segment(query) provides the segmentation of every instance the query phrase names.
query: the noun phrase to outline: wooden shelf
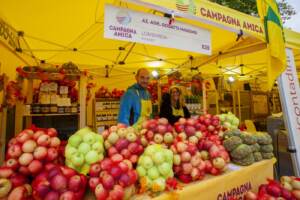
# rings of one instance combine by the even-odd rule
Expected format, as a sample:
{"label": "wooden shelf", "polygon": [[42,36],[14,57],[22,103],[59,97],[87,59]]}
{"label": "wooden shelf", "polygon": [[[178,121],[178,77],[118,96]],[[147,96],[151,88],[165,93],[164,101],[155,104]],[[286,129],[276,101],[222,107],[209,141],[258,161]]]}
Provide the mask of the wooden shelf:
{"label": "wooden shelf", "polygon": [[79,113],[54,113],[44,114],[40,113],[42,114],[36,114],[24,115],[22,116],[27,117],[42,116],[46,116],[44,117],[49,116],[66,116],[79,115]]}

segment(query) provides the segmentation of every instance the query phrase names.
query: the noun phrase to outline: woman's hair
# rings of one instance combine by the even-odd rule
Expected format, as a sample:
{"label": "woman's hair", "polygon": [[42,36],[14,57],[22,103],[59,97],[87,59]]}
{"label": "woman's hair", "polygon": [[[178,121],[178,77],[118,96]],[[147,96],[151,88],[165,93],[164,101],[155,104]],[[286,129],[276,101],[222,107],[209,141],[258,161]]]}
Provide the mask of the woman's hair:
{"label": "woman's hair", "polygon": [[[173,107],[174,105],[176,109],[183,108],[181,107],[185,106],[184,99],[184,97],[183,97],[181,89],[177,86],[172,86],[169,91],[170,95],[170,103],[171,103]],[[171,94],[173,90],[177,90],[175,91],[179,92],[179,100],[178,98],[177,102],[173,102],[172,96]]]}

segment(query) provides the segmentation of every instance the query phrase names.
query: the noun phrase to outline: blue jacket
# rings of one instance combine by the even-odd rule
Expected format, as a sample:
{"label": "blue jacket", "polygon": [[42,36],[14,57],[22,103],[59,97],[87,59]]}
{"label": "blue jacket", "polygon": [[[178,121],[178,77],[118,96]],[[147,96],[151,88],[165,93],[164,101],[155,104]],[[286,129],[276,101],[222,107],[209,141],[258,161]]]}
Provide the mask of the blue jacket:
{"label": "blue jacket", "polygon": [[140,116],[141,110],[141,99],[148,100],[150,100],[150,95],[148,91],[140,86],[139,84],[134,84],[128,88],[125,94],[123,95],[121,99],[119,113],[118,118],[118,122],[121,123],[128,125],[132,125],[133,124],[137,121]]}

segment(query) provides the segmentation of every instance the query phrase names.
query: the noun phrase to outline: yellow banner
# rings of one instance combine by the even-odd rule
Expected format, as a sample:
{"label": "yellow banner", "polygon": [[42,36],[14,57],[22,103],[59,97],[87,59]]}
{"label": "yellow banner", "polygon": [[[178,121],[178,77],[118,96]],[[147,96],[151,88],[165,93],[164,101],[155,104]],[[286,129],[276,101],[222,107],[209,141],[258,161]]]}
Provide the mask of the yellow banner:
{"label": "yellow banner", "polygon": [[275,159],[271,159],[258,162],[246,167],[242,167],[236,166],[235,171],[231,171],[219,176],[213,177],[209,177],[204,180],[193,183],[186,186],[181,190],[171,193],[166,193],[153,199],[156,200],[172,200],[176,199],[181,200],[222,200],[239,199],[243,199],[243,195],[248,191],[257,191],[260,184],[266,183],[266,178],[273,178],[273,164],[275,163]]}
{"label": "yellow banner", "polygon": [[259,18],[253,17],[243,13],[237,11],[208,1],[202,0],[130,0],[133,2],[141,3],[163,8],[164,8],[184,14],[186,18],[203,20],[209,22],[227,27],[238,31],[241,30],[244,32],[259,38],[264,39],[264,31],[263,27]]}

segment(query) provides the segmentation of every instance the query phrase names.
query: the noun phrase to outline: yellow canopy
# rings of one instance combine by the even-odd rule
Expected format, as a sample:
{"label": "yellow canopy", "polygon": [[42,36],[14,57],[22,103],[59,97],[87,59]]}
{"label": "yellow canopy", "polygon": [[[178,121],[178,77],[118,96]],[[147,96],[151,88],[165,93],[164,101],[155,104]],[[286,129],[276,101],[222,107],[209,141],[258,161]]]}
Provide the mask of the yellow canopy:
{"label": "yellow canopy", "polygon": [[[176,2],[172,0],[151,0],[131,1],[139,4],[115,0],[107,0],[103,1],[97,0],[82,1],[76,0],[46,0],[42,1],[38,0],[19,1],[15,0],[1,0],[0,17],[17,30],[25,33],[20,36],[22,53],[14,51],[11,56],[3,56],[5,43],[0,42],[0,62],[2,62],[2,71],[13,74],[14,68],[20,64],[37,65],[43,59],[46,63],[59,64],[71,61],[77,64],[82,69],[86,69],[97,77],[100,83],[108,86],[125,88],[134,80],[132,74],[140,67],[159,68],[163,73],[168,72],[172,69],[188,70],[192,66],[198,66],[200,71],[206,74],[218,74],[231,73],[239,75],[242,73],[250,76],[265,75],[266,68],[264,35],[261,31],[259,19],[219,5],[203,0],[195,0],[196,4],[203,8],[197,19],[193,15],[180,12],[176,12],[177,20],[211,30],[212,50],[213,54],[209,56],[174,49],[107,39],[103,38],[104,4],[109,3],[114,5],[127,7],[131,9],[149,13],[153,11],[149,3],[156,3],[155,9],[162,12],[168,9],[177,9],[167,2]],[[287,46],[295,50],[297,63],[299,66],[300,44],[300,34],[286,29],[286,38]],[[215,20],[207,11],[223,14],[227,20],[226,24],[216,16]],[[231,18],[240,20],[240,27],[228,23]],[[105,66],[109,67],[109,78],[105,78]],[[245,34],[237,40],[241,28]],[[243,29],[244,21],[250,23]],[[3,62],[8,59],[20,61]],[[123,60],[126,64],[119,64]],[[165,5],[158,4],[163,2]]]}

